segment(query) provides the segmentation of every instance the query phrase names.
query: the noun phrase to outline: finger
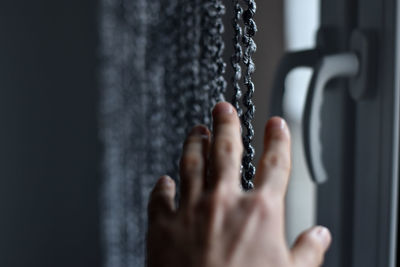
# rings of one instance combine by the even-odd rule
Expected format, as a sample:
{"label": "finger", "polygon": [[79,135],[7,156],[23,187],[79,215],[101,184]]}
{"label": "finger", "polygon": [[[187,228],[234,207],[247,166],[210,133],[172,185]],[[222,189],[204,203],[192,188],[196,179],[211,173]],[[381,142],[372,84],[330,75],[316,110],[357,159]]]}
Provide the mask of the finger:
{"label": "finger", "polygon": [[324,227],[317,226],[301,234],[296,241],[292,249],[292,258],[296,266],[301,267],[314,267],[321,266],[323,262],[325,253],[330,245],[331,241],[331,235],[328,229]]}
{"label": "finger", "polygon": [[175,211],[175,205],[174,201],[175,193],[175,183],[169,176],[164,176],[159,179],[154,188],[151,194],[148,207],[148,211],[149,223],[151,223],[156,220],[161,216],[167,217],[172,215]]}
{"label": "finger", "polygon": [[180,208],[185,209],[192,207],[197,202],[200,197],[204,187],[206,171],[206,164],[211,134],[207,127],[199,125],[199,126],[194,127],[188,136],[185,142],[181,159],[180,164],[181,190]]}
{"label": "finger", "polygon": [[288,183],[291,165],[290,144],[290,135],[288,127],[284,120],[278,117],[273,117],[267,122],[264,137],[264,146],[263,153],[259,162],[255,180],[255,185],[257,189],[268,189],[269,192],[274,192],[281,196],[284,196]]}
{"label": "finger", "polygon": [[227,186],[235,190],[240,191],[240,178],[239,180],[241,163],[243,148],[240,127],[240,122],[237,114],[233,106],[225,102],[221,102],[216,105],[213,111],[213,140],[210,159],[211,175],[210,182],[212,186],[222,185]]}

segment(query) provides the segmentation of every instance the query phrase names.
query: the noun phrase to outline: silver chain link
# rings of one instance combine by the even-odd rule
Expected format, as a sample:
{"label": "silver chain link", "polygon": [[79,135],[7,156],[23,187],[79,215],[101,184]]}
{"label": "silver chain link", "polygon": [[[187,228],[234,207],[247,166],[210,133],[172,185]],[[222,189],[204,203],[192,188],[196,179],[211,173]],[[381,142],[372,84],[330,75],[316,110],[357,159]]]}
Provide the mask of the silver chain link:
{"label": "silver chain link", "polygon": [[252,123],[255,111],[255,106],[252,100],[254,93],[255,87],[252,79],[252,75],[255,71],[255,65],[251,56],[256,52],[256,45],[253,38],[257,31],[257,27],[254,18],[256,11],[256,4],[254,0],[245,0],[248,9],[244,11],[242,15],[245,27],[244,28],[244,33],[242,37],[242,41],[245,48],[243,58],[243,62],[246,67],[246,72],[244,76],[244,83],[247,88],[247,90],[243,97],[243,104],[246,110],[242,115],[242,122],[245,129],[245,133],[243,133],[243,141],[245,149],[243,160],[243,164],[244,170],[242,174],[242,183],[245,190],[253,189],[253,185],[252,181],[255,175],[255,167],[252,162],[253,162],[255,154],[255,150],[252,144],[254,137],[254,129]]}

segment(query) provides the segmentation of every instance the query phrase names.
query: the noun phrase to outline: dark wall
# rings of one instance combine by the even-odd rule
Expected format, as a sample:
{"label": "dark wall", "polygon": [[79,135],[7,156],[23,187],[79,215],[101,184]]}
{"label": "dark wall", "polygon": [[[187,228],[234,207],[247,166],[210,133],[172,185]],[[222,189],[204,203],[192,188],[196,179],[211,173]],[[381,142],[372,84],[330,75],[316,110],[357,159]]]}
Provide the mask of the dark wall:
{"label": "dark wall", "polygon": [[98,203],[100,148],[97,136],[96,114],[98,95],[96,80],[96,59],[97,39],[96,12],[97,4],[95,0],[83,1],[62,0],[52,1],[35,1],[24,0],[18,1],[0,2],[0,266],[99,266],[101,258],[99,243],[99,214]]}

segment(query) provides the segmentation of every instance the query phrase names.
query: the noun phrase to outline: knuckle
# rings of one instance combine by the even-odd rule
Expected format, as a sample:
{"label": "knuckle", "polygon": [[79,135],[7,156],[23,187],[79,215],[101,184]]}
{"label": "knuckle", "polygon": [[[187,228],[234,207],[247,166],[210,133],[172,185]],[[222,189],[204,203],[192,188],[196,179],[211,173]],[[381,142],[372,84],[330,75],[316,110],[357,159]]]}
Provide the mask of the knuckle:
{"label": "knuckle", "polygon": [[204,214],[208,223],[207,224],[213,223],[212,222],[216,216],[215,217],[216,214],[219,210],[220,203],[220,198],[218,195],[214,194],[210,194],[200,206],[199,204],[199,209],[201,209],[201,213],[205,213]]}
{"label": "knuckle", "polygon": [[262,218],[267,218],[271,216],[275,216],[277,213],[282,207],[281,201],[274,195],[268,195],[261,193],[256,193],[253,197],[252,205],[253,203],[253,205],[260,214]]}
{"label": "knuckle", "polygon": [[253,205],[260,211],[263,216],[268,217],[272,214],[274,214],[275,208],[272,204],[269,198],[262,194],[258,193],[259,194],[255,194],[253,201]]}
{"label": "knuckle", "polygon": [[197,169],[202,163],[202,157],[199,153],[189,152],[190,153],[186,153],[182,158],[181,163],[182,167],[186,170],[190,170]]}
{"label": "knuckle", "polygon": [[243,150],[243,145],[239,142],[234,140],[234,138],[226,136],[218,137],[215,141],[215,148],[217,155],[225,156],[230,155],[241,154]]}
{"label": "knuckle", "polygon": [[213,206],[218,205],[224,202],[225,196],[225,195],[222,190],[219,190],[220,187],[217,187],[213,193],[211,194],[210,199],[210,204]]}
{"label": "knuckle", "polygon": [[280,155],[278,155],[274,153],[272,154],[273,153],[269,154],[266,160],[267,161],[267,165],[268,165],[272,167],[277,167],[281,165],[283,164],[281,164],[281,160],[279,156]]}
{"label": "knuckle", "polygon": [[211,231],[221,224],[221,219],[228,211],[231,206],[231,202],[229,197],[227,194],[216,191],[211,193],[210,194],[207,198],[204,209],[204,215],[205,213],[207,224],[206,222],[207,227],[206,228]]}
{"label": "knuckle", "polygon": [[254,206],[265,207],[265,203],[267,202],[267,198],[262,194],[260,193],[256,193],[255,195],[254,193],[253,199],[253,203],[252,203]]}
{"label": "knuckle", "polygon": [[288,156],[284,155],[274,152],[271,152],[267,153],[263,160],[263,164],[268,168],[277,168],[282,169],[286,171],[290,171],[291,165],[290,160]]}
{"label": "knuckle", "polygon": [[217,145],[217,151],[222,154],[232,154],[234,151],[235,146],[234,142],[230,139],[225,137],[222,137],[218,139],[216,143]]}
{"label": "knuckle", "polygon": [[210,199],[209,203],[211,207],[211,208],[220,207],[224,208],[228,207],[229,203],[229,198],[230,200],[228,193],[223,188],[223,186],[221,186],[217,185],[213,193],[210,195]]}

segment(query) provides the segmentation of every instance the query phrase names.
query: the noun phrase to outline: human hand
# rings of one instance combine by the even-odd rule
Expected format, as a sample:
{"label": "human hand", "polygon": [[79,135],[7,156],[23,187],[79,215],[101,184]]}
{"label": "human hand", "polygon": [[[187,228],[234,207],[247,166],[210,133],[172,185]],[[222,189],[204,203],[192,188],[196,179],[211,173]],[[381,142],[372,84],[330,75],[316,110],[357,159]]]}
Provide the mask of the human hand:
{"label": "human hand", "polygon": [[282,119],[276,117],[269,120],[267,124],[264,139],[264,147],[255,178],[255,189],[251,192],[242,192],[240,188],[240,169],[243,149],[240,128],[240,121],[234,108],[229,103],[218,103],[213,111],[213,137],[205,126],[196,126],[188,136],[183,149],[180,167],[180,173],[182,186],[179,207],[174,206],[175,185],[172,179],[166,176],[160,179],[153,190],[149,204],[149,223],[147,247],[147,267],[301,267],[316,267],[322,264],[325,253],[331,243],[331,235],[326,228],[318,226],[310,229],[299,236],[293,248],[289,249],[285,241],[284,224],[284,202],[290,171],[290,135],[288,127]]}

